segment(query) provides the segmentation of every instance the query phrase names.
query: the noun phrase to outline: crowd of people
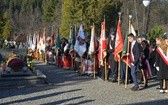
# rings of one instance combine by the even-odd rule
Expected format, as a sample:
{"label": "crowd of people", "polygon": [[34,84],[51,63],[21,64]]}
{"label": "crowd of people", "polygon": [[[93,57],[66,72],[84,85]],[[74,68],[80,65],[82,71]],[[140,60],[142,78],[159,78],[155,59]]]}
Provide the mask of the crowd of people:
{"label": "crowd of people", "polygon": [[[119,62],[114,59],[115,57],[113,53],[114,51],[116,36],[116,32],[111,32],[109,36],[110,37],[106,39],[107,43],[107,49],[106,49],[102,52],[105,53],[105,57],[103,58],[103,62],[100,62],[97,56],[100,50],[98,45],[99,41],[99,39],[98,38],[96,42],[97,46],[95,52],[91,55],[88,54],[89,51],[90,41],[83,38],[79,36],[78,35],[77,40],[80,40],[80,44],[83,46],[85,42],[86,49],[82,52],[78,53],[76,50],[72,51],[71,52],[70,47],[71,43],[65,38],[62,38],[60,44],[61,42],[61,46],[59,49],[55,50],[55,48],[49,44],[46,47],[46,57],[47,63],[51,64],[55,64],[60,67],[67,69],[73,68],[75,72],[78,72],[80,76],[81,75],[85,75],[94,76],[94,74],[100,78],[108,81],[113,83],[117,82],[121,84],[129,83],[133,83],[134,85],[131,89],[132,91],[136,91],[140,90],[140,86],[138,86],[142,83],[143,84],[143,88],[147,88],[148,86],[148,82],[150,78],[156,77],[159,82],[160,86],[159,85],[160,93],[167,93],[168,91],[168,37],[168,33],[164,33],[164,37],[157,37],[155,43],[150,43],[147,38],[147,37],[143,35],[137,37],[133,34],[132,33],[128,34],[126,38],[128,38],[129,44],[129,50],[126,55],[129,60],[129,64],[121,59],[120,58],[120,62]],[[126,74],[126,67],[128,67],[128,75],[127,75]],[[121,55],[119,56],[122,56],[122,52],[120,53]],[[125,80],[127,76],[127,79],[128,77],[127,81]],[[84,53],[81,55],[79,54]]]}

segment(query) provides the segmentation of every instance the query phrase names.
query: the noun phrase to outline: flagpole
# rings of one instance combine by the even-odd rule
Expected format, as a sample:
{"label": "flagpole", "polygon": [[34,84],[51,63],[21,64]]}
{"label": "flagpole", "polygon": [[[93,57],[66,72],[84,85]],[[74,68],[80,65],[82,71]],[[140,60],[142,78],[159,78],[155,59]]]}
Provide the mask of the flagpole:
{"label": "flagpole", "polygon": [[[59,53],[58,55],[59,52],[57,46],[57,42],[56,43],[55,45],[56,45],[57,56],[55,57],[57,58],[56,61],[57,59],[56,64],[58,68],[59,66],[59,62],[58,64],[59,60]],[[58,37],[59,33],[59,29],[58,27],[56,40],[57,41],[59,41],[57,39],[59,36]]]}
{"label": "flagpole", "polygon": [[[120,85],[120,57],[119,55],[118,67],[118,85]],[[118,12],[119,18],[119,23],[121,20],[121,12]]]}
{"label": "flagpole", "polygon": [[[71,37],[72,39],[73,26],[70,26],[70,38],[69,36],[70,41],[69,44],[70,42],[70,46],[71,48],[72,40]],[[74,63],[73,61],[74,57],[74,54],[72,54],[71,57],[71,69],[73,69],[74,65],[73,67]],[[73,25],[73,22],[72,23]]]}
{"label": "flagpole", "polygon": [[96,78],[96,54],[94,52],[94,78]]}
{"label": "flagpole", "polygon": [[[47,60],[46,57],[47,59],[46,55],[46,51],[44,51],[44,55],[41,56],[43,56],[43,60],[46,64]],[[46,28],[44,26],[44,33],[42,34],[46,35]],[[45,35],[45,37],[46,37],[46,36]],[[43,38],[43,40],[44,40],[44,39]],[[45,44],[45,43],[44,42],[44,44]]]}
{"label": "flagpole", "polygon": [[[94,64],[94,68],[92,69],[94,69],[94,73],[93,77],[96,78],[96,53],[93,53],[94,61],[93,60]],[[93,28],[96,28],[94,26],[94,22],[93,24]],[[95,35],[95,30],[93,30],[94,32]]]}
{"label": "flagpole", "polygon": [[[126,65],[126,69],[125,82],[125,88],[127,88],[128,76],[128,65]],[[131,23],[132,15],[129,15],[129,34],[131,31],[130,32],[131,29]],[[127,44],[128,44],[127,50],[127,54],[128,52],[129,54],[129,40]],[[127,63],[128,61],[128,54],[127,55]]]}
{"label": "flagpole", "polygon": [[[105,63],[104,66],[105,66],[105,81],[107,81],[107,61],[106,61],[106,57],[105,57]],[[105,15],[104,15],[104,23],[105,23]],[[106,27],[104,26],[104,27]],[[106,30],[104,29],[104,30]],[[106,38],[105,39],[106,40]],[[105,24],[104,25],[105,25]]]}

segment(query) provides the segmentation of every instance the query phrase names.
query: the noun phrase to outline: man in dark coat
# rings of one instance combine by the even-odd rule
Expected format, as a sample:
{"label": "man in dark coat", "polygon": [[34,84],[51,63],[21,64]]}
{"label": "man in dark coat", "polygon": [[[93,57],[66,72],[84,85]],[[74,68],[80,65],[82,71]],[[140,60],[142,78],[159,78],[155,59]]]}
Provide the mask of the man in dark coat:
{"label": "man in dark coat", "polygon": [[129,52],[131,64],[131,74],[133,81],[134,85],[131,89],[132,91],[136,91],[139,90],[138,81],[137,82],[136,72],[140,57],[140,47],[136,40],[135,41],[135,37],[131,32],[128,36],[128,40],[130,43],[130,51]]}
{"label": "man in dark coat", "polygon": [[110,71],[111,75],[109,76],[111,76],[111,80],[109,81],[116,82],[117,80],[117,63],[114,59],[114,55],[112,53],[114,52],[115,44],[115,35],[116,33],[115,32],[111,32],[110,35],[110,37],[108,47],[107,54],[108,52],[108,61],[110,65]]}

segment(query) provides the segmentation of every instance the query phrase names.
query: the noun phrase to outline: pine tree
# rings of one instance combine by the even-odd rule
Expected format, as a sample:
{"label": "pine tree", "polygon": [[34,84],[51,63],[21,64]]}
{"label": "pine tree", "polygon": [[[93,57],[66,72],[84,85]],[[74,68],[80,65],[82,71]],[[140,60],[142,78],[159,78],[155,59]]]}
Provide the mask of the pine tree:
{"label": "pine tree", "polygon": [[[95,29],[100,29],[100,25],[104,18],[104,14],[105,15],[106,21],[106,27],[108,33],[113,26],[115,28],[117,23],[118,13],[121,6],[119,1],[113,0],[108,1],[106,0],[64,0],[62,8],[62,16],[61,29],[60,27],[61,34],[66,36],[67,37],[68,37],[69,31],[69,27],[75,20],[75,24],[76,22],[78,27],[81,22],[82,22],[84,26],[84,30],[87,32],[90,32],[90,27],[94,21],[95,24]],[[100,33],[98,30],[96,33]]]}
{"label": "pine tree", "polygon": [[75,14],[76,11],[75,4],[74,0],[64,0],[62,8],[62,17],[60,29],[61,34],[68,38],[69,32],[70,32],[69,29],[70,25],[71,27],[72,21],[77,21],[75,20],[76,18],[76,12]]}
{"label": "pine tree", "polygon": [[3,18],[3,24],[4,24],[2,32],[2,37],[3,39],[7,39],[8,40],[11,36],[11,25],[8,13],[6,12],[5,11]]}
{"label": "pine tree", "polygon": [[56,12],[56,6],[58,2],[58,0],[43,0],[42,9],[43,9],[43,13],[42,20],[45,22],[53,22],[55,19],[56,15],[55,10]]}

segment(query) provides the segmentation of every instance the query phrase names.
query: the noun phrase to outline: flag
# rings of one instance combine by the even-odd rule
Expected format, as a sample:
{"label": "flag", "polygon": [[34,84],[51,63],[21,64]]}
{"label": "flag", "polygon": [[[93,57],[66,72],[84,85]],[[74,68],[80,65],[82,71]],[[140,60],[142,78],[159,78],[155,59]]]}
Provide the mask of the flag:
{"label": "flag", "polygon": [[74,54],[74,50],[75,42],[75,27],[73,26],[71,26],[70,31],[69,41],[70,43],[70,49],[69,53],[72,54]]}
{"label": "flag", "polygon": [[132,33],[135,37],[136,35],[136,33],[134,28],[132,24],[130,24],[129,34]]}
{"label": "flag", "polygon": [[33,37],[31,48],[34,52],[36,48],[37,40],[36,34],[34,34]]}
{"label": "flag", "polygon": [[88,54],[90,55],[94,53],[96,49],[97,44],[96,46],[97,42],[96,44],[95,33],[95,27],[93,23],[93,26],[91,28],[91,37],[89,49]]}
{"label": "flag", "polygon": [[55,34],[53,33],[50,40],[50,46],[54,46],[55,36]]}
{"label": "flag", "polygon": [[37,36],[37,49],[38,51],[41,45],[40,40],[41,39],[39,33]]}
{"label": "flag", "polygon": [[41,46],[43,51],[45,52],[45,49],[46,45],[45,47],[46,43],[46,35],[45,28],[43,33],[42,40],[42,45]]}
{"label": "flag", "polygon": [[130,68],[130,59],[127,54],[128,52],[129,54],[128,43],[129,45],[128,38],[129,37],[125,36],[124,45],[124,47],[122,53],[122,59]]}
{"label": "flag", "polygon": [[79,28],[78,35],[80,38],[85,39],[84,31],[83,28],[83,24],[81,24]]}
{"label": "flag", "polygon": [[60,36],[59,29],[56,37],[55,44],[56,49],[59,49],[60,47]]}
{"label": "flag", "polygon": [[84,40],[85,40],[84,32],[83,29],[83,25],[81,24],[79,29],[77,38],[75,44],[74,49],[78,54],[81,58],[82,57],[86,50],[86,44]]}
{"label": "flag", "polygon": [[[122,59],[130,68],[130,57],[126,54],[130,52],[129,51],[128,45],[129,46],[128,38],[126,35],[124,42],[124,46],[122,54]],[[136,35],[136,33],[132,24],[131,23],[128,31],[130,32],[128,32],[129,34],[132,33],[135,37]]]}
{"label": "flag", "polygon": [[118,21],[117,30],[115,44],[115,48],[113,49],[115,49],[113,53],[115,58],[114,58],[117,62],[120,58],[119,59],[119,54],[123,49],[124,45],[121,31],[121,27],[120,20]]}
{"label": "flag", "polygon": [[30,34],[28,37],[28,47],[31,48],[32,42],[32,38]]}
{"label": "flag", "polygon": [[106,54],[104,52],[106,49],[107,48],[105,34],[105,21],[103,21],[101,25],[101,33],[99,42],[99,46],[98,59],[100,62],[103,61],[104,57],[105,59]]}

